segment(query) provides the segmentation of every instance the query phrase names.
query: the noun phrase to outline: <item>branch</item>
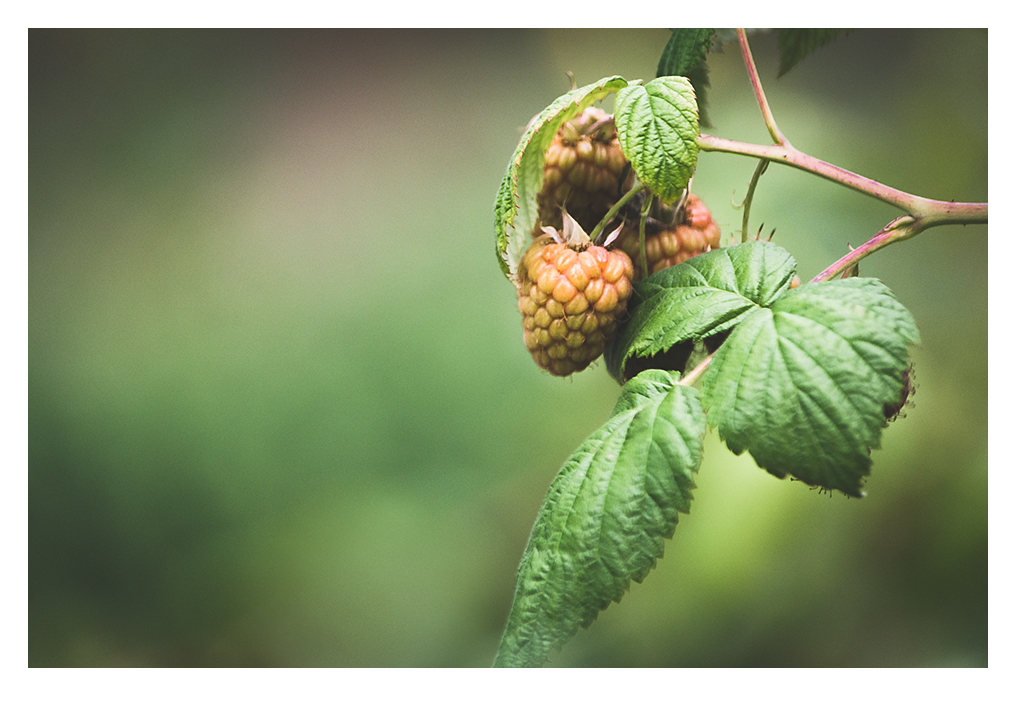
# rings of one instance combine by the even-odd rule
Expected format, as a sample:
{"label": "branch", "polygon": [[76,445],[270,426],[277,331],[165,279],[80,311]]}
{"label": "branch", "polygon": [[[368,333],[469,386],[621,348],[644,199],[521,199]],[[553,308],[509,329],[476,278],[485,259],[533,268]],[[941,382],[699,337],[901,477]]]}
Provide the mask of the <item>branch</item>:
{"label": "branch", "polygon": [[764,159],[803,170],[894,205],[917,219],[925,219],[924,227],[947,224],[988,223],[988,203],[966,203],[937,201],[904,192],[838,167],[799,151],[788,145],[775,144],[768,146],[736,141],[700,134],[698,142],[701,151],[719,151]]}
{"label": "branch", "polygon": [[853,250],[813,278],[810,282],[818,282],[831,280],[869,255],[891,244],[908,239],[915,236],[929,227],[944,224],[965,222],[949,220],[938,217],[931,217],[916,218],[909,216],[904,216],[896,219],[885,227],[876,235],[864,244]]}
{"label": "branch", "polygon": [[[774,144],[769,146],[740,142],[702,134],[697,138],[700,150],[733,153],[791,166],[830,180],[893,205],[906,212],[906,216],[895,220],[871,240],[840,260],[816,278],[829,279],[833,269],[843,270],[859,259],[888,244],[914,236],[928,227],[950,224],[988,223],[988,203],[965,203],[938,201],[904,192],[825,162],[795,149],[779,129],[767,102],[749,46],[744,29],[738,28],[738,36],[744,60],[763,118]],[[766,167],[761,164],[753,178],[750,193],[762,169]],[[748,209],[742,226],[746,228]]]}
{"label": "branch", "polygon": [[738,28],[737,32],[745,64],[749,74],[752,85],[766,125],[774,142],[786,148],[791,148],[790,144],[778,127],[767,102],[748,43],[747,36],[743,28]]}

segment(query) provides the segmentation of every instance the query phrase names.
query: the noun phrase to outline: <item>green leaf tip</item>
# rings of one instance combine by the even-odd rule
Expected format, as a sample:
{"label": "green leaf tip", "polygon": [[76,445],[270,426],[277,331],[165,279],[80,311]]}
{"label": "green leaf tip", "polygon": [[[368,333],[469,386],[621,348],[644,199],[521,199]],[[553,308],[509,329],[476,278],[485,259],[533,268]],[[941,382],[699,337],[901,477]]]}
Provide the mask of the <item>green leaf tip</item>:
{"label": "green leaf tip", "polygon": [[619,76],[612,76],[563,94],[531,120],[524,132],[512,156],[497,192],[494,209],[495,223],[496,255],[502,271],[509,280],[514,281],[519,262],[532,241],[531,233],[537,219],[537,196],[544,182],[545,155],[561,125],[578,115],[589,106],[626,86],[628,82]]}
{"label": "green leaf tip", "polygon": [[693,475],[699,468],[706,422],[698,391],[679,385],[677,376],[660,370],[646,372],[625,385],[611,417],[570,456],[552,483],[537,518],[518,571],[516,588],[508,621],[495,661],[495,666],[523,667],[544,665],[551,651],[565,644],[581,627],[588,627],[611,602],[620,600],[632,581],[641,582],[663,554],[664,540],[673,537],[679,513],[688,513],[692,499]]}
{"label": "green leaf tip", "polygon": [[622,152],[631,163],[634,171],[647,187],[667,205],[678,201],[695,171],[698,155],[699,118],[695,92],[691,83],[687,78],[679,76],[665,76],[653,79],[644,85],[630,84],[618,92],[615,107],[615,123]]}
{"label": "green leaf tip", "polygon": [[736,455],[748,450],[758,465],[780,479],[789,475],[810,485],[839,490],[850,496],[862,496],[862,480],[871,470],[870,450],[878,447],[886,420],[885,407],[900,399],[909,362],[908,347],[920,341],[913,317],[880,281],[861,277],[804,285],[781,295],[769,306],[749,311],[715,354],[703,382],[703,398],[710,423]]}
{"label": "green leaf tip", "polygon": [[778,29],[778,41],[780,56],[780,62],[778,77],[783,76],[804,59],[819,48],[835,40],[841,32],[848,33],[852,31],[845,29],[834,29],[809,28],[805,29]]}
{"label": "green leaf tip", "polygon": [[715,29],[691,28],[681,28],[673,30],[658,63],[657,77],[668,76],[684,76],[688,77],[690,72],[702,65],[714,39]]}

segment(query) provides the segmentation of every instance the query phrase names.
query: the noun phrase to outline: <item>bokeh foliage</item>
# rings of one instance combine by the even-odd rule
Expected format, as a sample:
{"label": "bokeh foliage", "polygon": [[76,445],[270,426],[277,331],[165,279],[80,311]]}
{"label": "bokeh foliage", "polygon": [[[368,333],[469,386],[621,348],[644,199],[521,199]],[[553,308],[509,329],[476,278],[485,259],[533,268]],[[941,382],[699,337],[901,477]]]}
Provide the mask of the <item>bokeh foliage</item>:
{"label": "bokeh foliage", "polygon": [[[29,45],[29,665],[489,666],[511,601],[515,571],[541,500],[564,459],[610,414],[619,390],[601,364],[567,382],[540,373],[524,349],[513,289],[491,257],[491,203],[509,157],[528,119],[568,88],[567,70],[582,84],[610,75],[650,78],[669,35],[666,30],[579,31],[31,31]],[[551,660],[556,665],[984,665],[987,660],[987,227],[936,228],[862,262],[862,274],[880,277],[914,314],[921,329],[915,407],[886,431],[862,501],[817,495],[798,483],[774,480],[708,434],[694,501],[654,572]],[[987,199],[987,32],[978,30],[856,31],[820,49],[780,81],[775,37],[750,37],[769,101],[791,143],[815,156],[925,197],[973,201]],[[893,218],[892,208],[803,173],[771,165],[757,189],[752,211],[810,277]],[[712,134],[768,142],[737,52],[710,56]],[[694,184],[729,238],[742,217],[728,202],[744,194],[754,160],[703,153]]]}

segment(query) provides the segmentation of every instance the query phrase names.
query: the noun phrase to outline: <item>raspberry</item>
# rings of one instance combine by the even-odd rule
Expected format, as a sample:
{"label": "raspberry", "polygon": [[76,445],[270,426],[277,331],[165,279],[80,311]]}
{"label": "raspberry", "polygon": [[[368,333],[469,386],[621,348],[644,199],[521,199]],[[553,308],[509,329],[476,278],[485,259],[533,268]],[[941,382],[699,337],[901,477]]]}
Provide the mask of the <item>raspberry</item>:
{"label": "raspberry", "polygon": [[[592,229],[620,197],[624,190],[618,183],[627,163],[621,151],[613,121],[602,109],[590,107],[577,117],[562,125],[546,153],[543,187],[538,194],[538,228],[558,223],[564,208],[585,229]],[[626,180],[624,187],[631,186],[631,180]]]}
{"label": "raspberry", "polygon": [[[589,245],[588,237],[579,230],[582,239],[577,246],[574,236],[569,242],[549,242],[546,237],[538,238],[525,254],[519,266],[518,307],[523,316],[524,341],[537,365],[556,375],[567,376],[584,369],[602,354],[632,293],[633,265],[624,252]],[[569,232],[568,219],[565,226]]]}
{"label": "raspberry", "polygon": [[[647,229],[645,243],[648,273],[652,274],[666,268],[682,263],[688,259],[710,250],[719,248],[721,234],[718,226],[712,218],[710,211],[698,196],[690,194],[685,206],[683,223],[673,226],[656,227],[653,232]],[[617,243],[633,259],[639,259],[639,233],[637,224],[627,223]],[[637,280],[642,274],[637,274]]]}

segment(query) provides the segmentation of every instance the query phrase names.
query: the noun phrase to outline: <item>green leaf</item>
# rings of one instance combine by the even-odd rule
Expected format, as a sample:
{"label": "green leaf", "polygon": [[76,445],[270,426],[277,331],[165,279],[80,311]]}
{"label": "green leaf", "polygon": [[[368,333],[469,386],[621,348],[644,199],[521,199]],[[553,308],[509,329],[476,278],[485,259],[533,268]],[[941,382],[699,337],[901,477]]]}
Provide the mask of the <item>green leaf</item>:
{"label": "green leaf", "polygon": [[886,421],[884,406],[900,400],[908,361],[908,345],[918,343],[919,335],[913,317],[881,282],[866,277],[803,285],[782,295],[768,308],[757,308],[744,317],[715,355],[703,383],[703,397],[710,421],[735,454],[749,450],[759,466],[781,479],[789,474],[811,485],[840,490],[851,496],[862,496],[861,480],[871,469],[870,450],[877,447]]}
{"label": "green leaf", "polygon": [[604,352],[609,371],[619,382],[631,377],[634,358],[652,358],[687,340],[698,341],[730,329],[754,309],[768,305],[789,287],[795,272],[795,261],[787,251],[771,243],[751,242],[740,245],[719,249],[694,257],[681,264],[658,272],[636,284],[628,308],[631,319]]}
{"label": "green leaf", "polygon": [[713,125],[708,115],[707,90],[710,86],[708,68],[705,60],[698,66],[690,70],[686,75],[693,87],[697,103],[699,118],[699,124],[700,128],[709,128]]}
{"label": "green leaf", "polygon": [[671,36],[659,60],[656,76],[686,76],[692,84],[698,104],[700,127],[709,127],[706,111],[706,90],[709,86],[706,56],[712,45],[716,34],[714,29],[692,28],[672,29]]}
{"label": "green leaf", "polygon": [[712,44],[715,33],[714,29],[691,28],[673,29],[672,34],[659,60],[656,77],[667,76],[687,76],[694,69],[702,64]]}
{"label": "green leaf", "polygon": [[697,391],[677,384],[677,377],[662,371],[649,371],[627,383],[610,418],[573,453],[554,480],[542,506],[519,567],[516,588],[508,622],[496,657],[495,666],[542,666],[552,650],[566,643],[580,627],[588,627],[611,601],[619,601],[633,580],[641,582],[663,553],[664,540],[673,536],[679,512],[688,513],[694,486],[691,478],[700,465],[706,421]]}
{"label": "green leaf", "polygon": [[665,76],[653,80],[644,85],[630,85],[619,91],[615,104],[615,122],[622,151],[646,186],[666,204],[672,204],[680,198],[695,170],[698,154],[699,121],[695,93],[689,79],[678,76]]}
{"label": "green leaf", "polygon": [[627,85],[627,81],[617,75],[571,91],[559,97],[532,120],[525,130],[509,163],[496,197],[495,208],[495,230],[497,259],[506,277],[513,281],[520,260],[532,241],[531,233],[537,218],[537,196],[544,182],[545,155],[561,125],[570,120],[591,105]]}
{"label": "green leaf", "polygon": [[780,56],[780,64],[778,77],[783,76],[802,60],[820,47],[836,39],[841,32],[850,33],[851,30],[810,28],[811,29],[778,29],[778,41]]}

